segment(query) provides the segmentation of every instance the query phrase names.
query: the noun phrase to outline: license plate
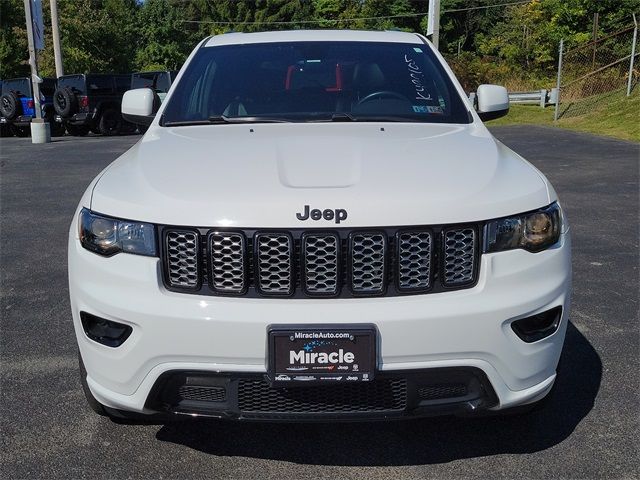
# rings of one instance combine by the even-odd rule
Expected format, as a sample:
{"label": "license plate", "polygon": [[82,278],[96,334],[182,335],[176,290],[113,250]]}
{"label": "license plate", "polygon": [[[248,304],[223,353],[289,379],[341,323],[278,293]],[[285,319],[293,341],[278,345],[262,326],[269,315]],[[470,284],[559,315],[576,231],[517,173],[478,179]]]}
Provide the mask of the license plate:
{"label": "license plate", "polygon": [[272,325],[269,329],[269,378],[273,384],[283,386],[287,384],[323,383],[328,384],[372,381],[376,365],[376,328],[372,325],[358,325],[334,326],[333,327],[309,325],[297,327]]}

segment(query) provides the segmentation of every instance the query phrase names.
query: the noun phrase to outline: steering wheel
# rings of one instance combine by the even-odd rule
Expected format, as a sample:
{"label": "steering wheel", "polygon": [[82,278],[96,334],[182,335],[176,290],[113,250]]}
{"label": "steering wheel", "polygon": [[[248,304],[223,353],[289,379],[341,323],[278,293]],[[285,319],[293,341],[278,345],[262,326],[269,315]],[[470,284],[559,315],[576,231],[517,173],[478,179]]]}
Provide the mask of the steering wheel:
{"label": "steering wheel", "polygon": [[390,97],[409,102],[409,99],[405,96],[401,94],[396,92],[383,90],[384,91],[377,91],[367,95],[358,101],[356,105],[360,105],[380,97]]}

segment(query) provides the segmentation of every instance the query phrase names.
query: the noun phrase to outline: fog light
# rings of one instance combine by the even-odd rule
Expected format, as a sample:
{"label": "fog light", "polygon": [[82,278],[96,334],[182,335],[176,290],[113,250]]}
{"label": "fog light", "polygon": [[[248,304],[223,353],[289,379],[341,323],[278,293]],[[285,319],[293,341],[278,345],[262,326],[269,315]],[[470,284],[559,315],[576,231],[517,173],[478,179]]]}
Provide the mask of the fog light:
{"label": "fog light", "polygon": [[525,318],[512,322],[511,327],[518,337],[525,342],[530,343],[540,340],[553,334],[558,328],[562,315],[562,307],[559,306],[552,309],[530,317]]}
{"label": "fog light", "polygon": [[80,313],[81,320],[85,334],[92,340],[110,347],[117,347],[124,343],[130,335],[132,331],[132,327],[127,325],[104,319],[84,312]]}

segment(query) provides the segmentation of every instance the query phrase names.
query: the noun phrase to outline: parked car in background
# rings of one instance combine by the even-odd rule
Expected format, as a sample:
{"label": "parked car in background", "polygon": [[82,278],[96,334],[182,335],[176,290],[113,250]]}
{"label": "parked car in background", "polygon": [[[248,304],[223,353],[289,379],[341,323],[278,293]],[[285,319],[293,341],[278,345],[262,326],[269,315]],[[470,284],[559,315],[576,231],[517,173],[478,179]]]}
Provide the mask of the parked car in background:
{"label": "parked car in background", "polygon": [[[30,132],[30,123],[36,115],[31,80],[27,77],[3,80],[0,101],[0,124],[5,125],[5,133],[20,136],[28,136]],[[56,80],[52,78],[44,78],[40,86],[42,116],[50,123],[52,136],[60,136],[65,133],[64,126],[54,121],[55,113],[53,105],[53,95],[56,88]]]}
{"label": "parked car in background", "polygon": [[[164,100],[178,72],[176,71],[149,71],[147,72],[137,72],[132,74],[131,79],[131,89],[148,88],[154,91],[160,104]],[[149,127],[145,125],[137,125],[138,131],[141,133],[145,133]]]}
{"label": "parked car in background", "polygon": [[105,135],[116,135],[127,129],[133,130],[133,126],[122,119],[121,112],[121,102],[125,91],[129,90],[131,82],[131,74],[75,74],[58,77],[58,87],[55,92],[53,100],[57,121],[65,125],[68,132],[73,135],[85,135],[91,131]]}
{"label": "parked car in background", "polygon": [[176,71],[151,71],[147,72],[136,72],[131,75],[131,89],[145,88],[149,88],[155,91],[158,95],[161,101],[163,101],[178,72]]}

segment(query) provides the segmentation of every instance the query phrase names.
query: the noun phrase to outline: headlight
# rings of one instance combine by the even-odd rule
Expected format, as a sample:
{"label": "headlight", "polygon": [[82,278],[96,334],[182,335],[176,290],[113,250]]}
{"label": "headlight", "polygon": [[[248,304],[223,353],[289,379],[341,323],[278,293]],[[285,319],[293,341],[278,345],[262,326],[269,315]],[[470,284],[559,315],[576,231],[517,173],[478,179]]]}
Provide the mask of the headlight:
{"label": "headlight", "polygon": [[84,248],[104,256],[110,256],[122,252],[150,256],[156,256],[156,246],[155,229],[152,224],[120,220],[95,214],[84,208],[80,213],[79,220],[79,231],[81,244]]}
{"label": "headlight", "polygon": [[560,208],[556,202],[546,207],[537,211],[491,221],[487,223],[485,233],[485,252],[494,252],[512,249],[521,248],[531,252],[538,252],[545,249],[554,244],[559,240],[561,229],[562,216]]}

